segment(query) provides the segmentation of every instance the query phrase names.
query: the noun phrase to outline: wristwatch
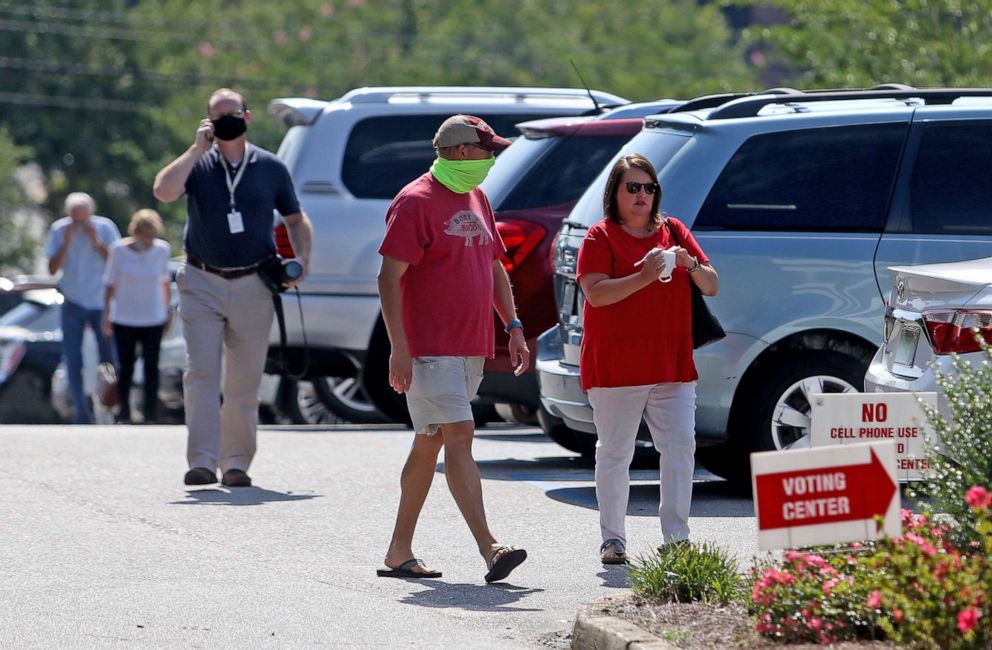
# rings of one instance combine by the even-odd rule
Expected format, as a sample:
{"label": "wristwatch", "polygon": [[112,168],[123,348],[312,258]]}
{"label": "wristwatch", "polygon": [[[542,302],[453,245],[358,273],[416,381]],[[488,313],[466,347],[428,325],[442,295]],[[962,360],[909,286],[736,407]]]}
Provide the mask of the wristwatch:
{"label": "wristwatch", "polygon": [[694,273],[695,272],[700,268],[701,264],[698,259],[699,258],[693,258],[695,263],[693,267],[687,271],[690,273]]}
{"label": "wristwatch", "polygon": [[514,319],[507,323],[504,329],[505,333],[509,334],[512,329],[518,328],[523,329],[523,323],[518,319]]}

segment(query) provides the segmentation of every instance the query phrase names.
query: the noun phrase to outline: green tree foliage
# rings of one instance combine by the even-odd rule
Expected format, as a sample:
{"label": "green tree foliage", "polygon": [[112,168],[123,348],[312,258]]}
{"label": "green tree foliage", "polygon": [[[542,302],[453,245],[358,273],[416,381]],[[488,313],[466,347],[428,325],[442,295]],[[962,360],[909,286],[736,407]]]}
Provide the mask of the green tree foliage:
{"label": "green tree foliage", "polygon": [[[301,0],[291,3],[239,0],[17,0],[0,5],[0,125],[6,125],[17,143],[31,145],[49,181],[49,207],[55,215],[66,192],[80,189],[96,196],[99,211],[124,225],[134,208],[156,206],[174,225],[184,221],[183,203],[158,206],[150,193],[154,173],[191,143],[211,90],[229,86],[243,93],[253,111],[252,140],[267,148],[277,148],[282,128],[264,115],[268,102],[283,95],[331,99],[359,86],[429,84],[579,86],[569,61],[573,59],[591,86],[636,100],[690,96],[754,85],[742,53],[717,4],[692,0],[596,1],[522,0]],[[169,233],[175,241],[181,229],[173,225]]]}
{"label": "green tree foliage", "polygon": [[812,0],[746,0],[735,4],[778,7],[786,13],[787,21],[776,26],[746,29],[746,38],[754,45],[766,47],[769,64],[782,64],[789,70],[787,83],[802,88],[835,87],[863,87],[886,81],[902,82],[921,87],[960,86],[992,86],[992,0],[834,0],[827,2]]}
{"label": "green tree foliage", "polygon": [[4,274],[28,268],[31,256],[37,243],[31,228],[31,219],[33,207],[15,178],[15,174],[20,166],[30,156],[30,148],[15,146],[6,129],[0,128],[0,231],[3,235],[0,239],[0,273]]}

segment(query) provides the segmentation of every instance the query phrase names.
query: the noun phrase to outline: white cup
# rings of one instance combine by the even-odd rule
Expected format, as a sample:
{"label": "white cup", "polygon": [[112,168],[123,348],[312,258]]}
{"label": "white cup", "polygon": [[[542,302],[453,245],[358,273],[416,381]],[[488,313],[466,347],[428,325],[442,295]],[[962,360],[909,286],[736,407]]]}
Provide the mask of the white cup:
{"label": "white cup", "polygon": [[676,252],[672,249],[667,249],[662,251],[662,257],[664,265],[660,274],[659,275],[659,281],[664,282],[670,282],[672,274],[676,266]]}

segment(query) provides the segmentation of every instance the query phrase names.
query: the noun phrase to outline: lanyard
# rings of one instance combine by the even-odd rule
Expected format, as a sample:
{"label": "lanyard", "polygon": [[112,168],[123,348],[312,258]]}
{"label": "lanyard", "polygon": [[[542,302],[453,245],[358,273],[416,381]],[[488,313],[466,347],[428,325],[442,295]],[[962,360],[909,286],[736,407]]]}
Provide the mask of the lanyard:
{"label": "lanyard", "polygon": [[222,153],[220,154],[221,160],[225,173],[225,179],[230,198],[229,203],[230,211],[234,213],[236,208],[235,199],[235,190],[241,180],[247,166],[251,152],[250,145],[246,142],[245,152],[240,165],[233,179],[231,177],[228,164]]}

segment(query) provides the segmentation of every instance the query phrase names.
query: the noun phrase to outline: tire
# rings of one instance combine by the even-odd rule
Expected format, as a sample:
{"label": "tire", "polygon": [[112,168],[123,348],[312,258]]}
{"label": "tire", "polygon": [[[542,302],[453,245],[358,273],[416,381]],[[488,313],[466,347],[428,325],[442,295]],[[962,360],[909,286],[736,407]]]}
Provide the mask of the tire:
{"label": "tire", "polygon": [[316,392],[310,381],[299,381],[283,378],[280,383],[278,395],[274,408],[277,423],[300,425],[318,425],[339,424],[345,422],[325,407],[316,396]]}
{"label": "tire", "polygon": [[15,424],[51,424],[61,422],[61,418],[51,404],[51,377],[33,368],[19,368],[7,381],[0,392],[0,422]]}
{"label": "tire", "polygon": [[728,443],[697,450],[697,459],[710,471],[740,485],[750,484],[750,453],[808,446],[810,405],[808,395],[814,392],[832,393],[857,392],[863,381],[868,366],[867,362],[839,352],[821,351],[804,351],[781,358],[764,368],[740,390],[731,413]]}
{"label": "tire", "polygon": [[[309,420],[316,419],[313,424],[328,423],[332,415],[341,421],[359,424],[378,424],[387,423],[387,419],[373,404],[362,387],[360,373],[356,377],[350,378],[325,377],[314,378],[309,382],[301,382],[298,400],[302,400],[299,405]],[[327,412],[321,414],[320,407]],[[319,404],[312,404],[314,398]]]}
{"label": "tire", "polygon": [[404,395],[396,394],[389,385],[389,358],[391,349],[383,321],[380,317],[374,329],[360,378],[362,388],[370,401],[387,420],[412,426]]}
{"label": "tire", "polygon": [[538,421],[543,431],[551,440],[567,450],[588,458],[595,458],[596,435],[570,429],[563,420],[552,415],[541,405],[537,411]]}

